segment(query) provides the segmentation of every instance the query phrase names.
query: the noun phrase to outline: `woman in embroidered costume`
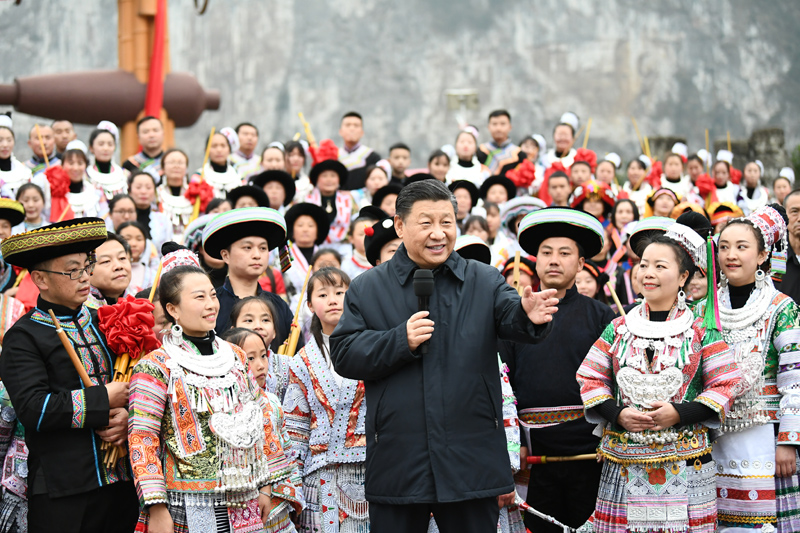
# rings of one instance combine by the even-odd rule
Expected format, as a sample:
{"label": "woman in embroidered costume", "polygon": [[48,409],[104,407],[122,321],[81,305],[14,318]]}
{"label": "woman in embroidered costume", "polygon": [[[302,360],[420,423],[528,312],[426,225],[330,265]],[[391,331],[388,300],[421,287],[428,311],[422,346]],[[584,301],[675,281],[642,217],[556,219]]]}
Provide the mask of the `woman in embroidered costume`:
{"label": "woman in embroidered costume", "polygon": [[66,196],[75,217],[104,217],[108,212],[108,199],[103,189],[90,182],[87,172],[89,161],[87,154],[88,150],[82,141],[74,140],[69,143],[63,155],[62,166],[67,172],[70,178],[70,184],[69,191]]}
{"label": "woman in embroidered costume", "polygon": [[126,240],[130,248],[131,279],[128,289],[128,293],[136,293],[148,287],[152,287],[159,264],[159,257],[153,245],[147,238],[147,229],[136,221],[127,221],[119,225],[115,231]]}
{"label": "woman in embroidered costume", "polygon": [[229,157],[232,152],[229,138],[221,132],[213,134],[209,152],[209,160],[204,169],[199,169],[192,175],[191,182],[201,181],[201,176],[213,189],[216,198],[224,199],[230,191],[237,187],[242,185],[243,181],[237,172],[235,168],[229,161]]}
{"label": "woman in embroidered costume", "polygon": [[3,197],[11,198],[15,197],[17,189],[25,183],[31,182],[32,178],[31,170],[23,163],[18,160],[13,153],[15,146],[15,136],[12,127],[12,120],[8,114],[0,114],[0,192]]}
{"label": "woman in embroidered costume", "polygon": [[17,418],[4,384],[0,383],[0,457],[2,461],[2,478],[0,482],[2,486],[2,499],[0,503],[0,533],[27,533],[28,495],[28,450],[25,440],[25,430],[21,422]]}
{"label": "woman in embroidered costume", "polygon": [[[283,275],[290,306],[294,310],[302,297],[301,293],[313,257],[327,237],[330,222],[327,214],[320,206],[310,203],[302,202],[292,206],[285,214],[291,255],[293,260],[291,266]],[[273,256],[271,263],[278,267],[280,263],[277,251]]]}
{"label": "woman in embroidered costume", "polygon": [[687,226],[673,224],[664,236],[654,237],[642,254],[639,277],[645,299],[626,316],[612,321],[593,346],[577,373],[587,420],[604,428],[599,453],[605,458],[593,524],[594,532],[714,532],[716,527],[715,466],[712,460],[708,427],[718,427],[725,416],[741,378],[728,347],[715,329],[714,310],[707,319],[696,318],[686,305],[683,290],[696,266],[703,267],[714,258],[712,252],[706,253],[705,240]]}
{"label": "woman in embroidered costume", "polygon": [[108,123],[103,127],[98,126],[91,134],[89,140],[89,148],[95,159],[94,164],[86,169],[90,183],[102,189],[109,200],[118,194],[123,194],[128,192],[127,172],[113,161],[117,143],[114,124]]}
{"label": "woman in embroidered costume", "polygon": [[450,168],[446,176],[446,181],[448,184],[461,180],[466,180],[472,182],[476,187],[480,187],[485,179],[489,177],[490,172],[488,167],[480,163],[477,157],[478,147],[478,132],[473,126],[468,126],[457,135],[455,142],[456,157],[451,160]]}
{"label": "woman in embroidered costume", "polygon": [[161,211],[172,225],[173,235],[177,242],[182,242],[184,230],[189,223],[193,210],[193,203],[184,196],[188,185],[187,172],[189,159],[187,155],[181,149],[171,148],[164,153],[161,164],[164,172],[163,183],[157,187],[157,199]]}
{"label": "woman in embroidered costume", "polygon": [[737,197],[737,203],[745,215],[749,215],[758,209],[765,206],[769,203],[770,196],[769,191],[761,182],[763,171],[763,165],[760,161],[756,160],[747,163],[744,168],[743,177],[743,181],[740,185],[739,193]]}
{"label": "woman in embroidered costume", "polygon": [[[275,415],[273,422],[273,430],[280,435],[281,445],[288,455],[291,449],[291,444],[285,424],[281,399],[270,390],[275,384],[270,375],[270,357],[269,342],[257,331],[242,327],[234,327],[223,334],[224,339],[240,347],[245,352],[248,362],[248,369],[252,379],[259,385],[270,404]],[[269,519],[265,527],[266,533],[296,533],[294,523],[305,504],[302,495],[302,482],[296,461],[292,461],[292,471],[289,478],[272,486],[272,508]],[[245,300],[256,300],[258,297],[250,297]],[[294,516],[289,519],[290,512]]]}
{"label": "woman in embroidered costume", "polygon": [[387,172],[382,166],[374,165],[369,165],[365,171],[366,178],[364,187],[351,191],[352,197],[357,209],[363,209],[364,207],[372,205],[373,197],[376,191],[389,184],[389,176]]}
{"label": "woman in embroidered costume", "polygon": [[[797,446],[800,442],[800,370],[800,348],[797,303],[774,288],[770,276],[770,253],[773,270],[785,270],[786,230],[783,208],[775,204],[757,210],[748,217],[731,219],[719,236],[719,259],[722,281],[717,293],[723,336],[734,352],[734,356],[743,376],[743,393],[737,397],[714,445],[713,455],[718,467],[717,483],[720,532],[744,532],[759,528],[764,532],[774,530],[771,525],[777,523],[778,532],[800,531],[800,485],[797,474]],[[704,313],[705,305],[700,303],[695,312]]]}
{"label": "woman in embroidered costume", "polygon": [[163,275],[159,287],[159,298],[167,316],[174,325],[161,348],[143,357],[136,365],[131,383],[129,441],[132,469],[142,508],[138,530],[153,533],[187,531],[191,533],[213,531],[250,532],[262,530],[269,516],[272,498],[271,487],[291,474],[292,464],[284,453],[274,421],[276,414],[259,387],[248,377],[246,356],[241,349],[215,337],[213,331],[219,304],[209,277],[198,266],[182,265]]}
{"label": "woman in embroidered costume", "polygon": [[350,282],[346,274],[332,267],[325,267],[314,273],[309,280],[307,301],[314,314],[312,325],[312,337],[290,363],[290,378],[283,404],[288,431],[293,443],[292,452],[300,467],[307,506],[300,518],[300,532],[351,533],[365,533],[369,531],[368,504],[364,494],[365,473],[364,462],[366,457],[365,424],[366,407],[363,382],[342,378],[334,371],[330,358],[329,337],[336,326],[343,311],[344,296]]}
{"label": "woman in embroidered costume", "polygon": [[148,238],[159,252],[165,242],[173,240],[173,226],[164,213],[157,211],[156,186],[155,178],[149,173],[136,170],[129,176],[129,193],[134,202],[136,211],[136,220],[148,230]]}
{"label": "woman in embroidered costume", "polygon": [[346,182],[348,175],[348,170],[338,159],[338,149],[329,138],[321,142],[319,148],[312,148],[314,162],[309,175],[310,181],[314,188],[305,198],[305,202],[321,206],[327,214],[329,221],[328,235],[324,242],[342,253],[346,253],[347,246],[345,242],[352,215],[359,209],[348,191],[341,190],[341,186]]}
{"label": "woman in embroidered costume", "polygon": [[[247,328],[254,331],[260,335],[268,348],[277,335],[276,322],[277,311],[271,301],[257,296],[251,296],[239,300],[234,306],[231,312],[230,321],[234,328],[241,329]],[[289,357],[275,353],[269,349],[266,354],[267,361],[265,371],[265,377],[266,391],[276,395],[281,402],[283,400],[288,383],[289,371]],[[241,346],[238,341],[230,341]]]}
{"label": "woman in embroidered costume", "polygon": [[[4,384],[0,381],[0,461],[2,461],[2,474],[0,481],[2,488],[2,501],[0,501],[0,533],[24,533],[27,529],[27,505],[28,451],[25,441],[25,430],[22,424],[17,418]],[[25,314],[25,307],[21,302],[8,295],[0,294],[0,345],[7,330]]]}

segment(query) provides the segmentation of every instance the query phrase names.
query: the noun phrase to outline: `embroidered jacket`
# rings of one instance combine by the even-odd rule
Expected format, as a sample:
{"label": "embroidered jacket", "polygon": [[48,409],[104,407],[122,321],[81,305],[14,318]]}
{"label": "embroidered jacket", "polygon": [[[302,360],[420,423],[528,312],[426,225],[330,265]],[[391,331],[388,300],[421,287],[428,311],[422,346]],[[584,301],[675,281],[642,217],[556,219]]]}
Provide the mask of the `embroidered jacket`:
{"label": "embroidered jacket", "polygon": [[[294,511],[299,514],[305,506],[305,502],[302,487],[302,481],[297,462],[291,459],[291,469],[288,476],[272,484],[272,509],[270,513],[270,518],[276,517],[285,509],[290,512]],[[273,415],[270,420],[274,434],[278,435],[281,447],[287,455],[291,455],[292,442],[287,431],[284,412],[279,398],[273,393],[264,391],[263,393]]]}
{"label": "embroidered jacket", "polygon": [[[337,190],[335,198],[335,217],[331,224],[325,243],[330,244],[336,244],[342,242],[346,237],[349,230],[350,221],[353,214],[355,202],[349,192],[341,190]],[[322,199],[321,194],[318,188],[314,188],[310,194],[305,198],[305,202],[311,203],[320,206],[322,205]]]}
{"label": "embroidered jacket", "polygon": [[293,444],[293,454],[297,461],[303,477],[327,465],[364,462],[366,458],[365,422],[366,408],[363,382],[344,378],[339,386],[317,342],[312,338],[298,354],[291,359],[289,383],[283,402],[288,432]]}
{"label": "embroidered jacket", "polygon": [[23,426],[18,420],[4,384],[0,383],[0,458],[2,458],[2,479],[0,483],[4,489],[22,498],[27,500],[28,456],[29,452],[25,440],[25,431]]}
{"label": "embroidered jacket", "polygon": [[[111,381],[115,355],[108,350],[105,339],[98,328],[96,315],[84,306],[73,310],[47,302],[40,297],[35,308],[22,317],[6,334],[0,359],[0,371],[19,420],[28,430],[26,438],[29,449],[30,488],[33,494],[45,493],[54,498],[83,493],[128,478],[125,458],[119,460],[113,469],[107,471],[102,462],[101,440],[94,430],[107,426],[109,421],[109,401],[105,385]],[[57,334],[47,309],[53,309],[93,383],[91,387],[84,386]]]}
{"label": "embroidered jacket", "polygon": [[[791,298],[773,288],[768,288],[772,293],[771,301],[761,317],[745,331],[746,342],[729,341],[736,361],[745,381],[760,390],[747,391],[733,403],[733,410],[746,409],[746,403],[756,400],[762,408],[761,412],[771,423],[779,425],[778,444],[800,445],[800,334],[798,306]],[[730,300],[725,291],[720,291],[720,305],[730,307]],[[701,317],[705,310],[705,300],[696,305],[695,314]],[[745,306],[752,306],[753,299],[758,295],[755,291]]]}
{"label": "embroidered jacket", "polygon": [[[588,422],[606,425],[599,451],[609,460],[623,464],[676,461],[698,457],[710,452],[710,440],[707,433],[707,427],[718,427],[730,406],[741,377],[730,349],[718,334],[707,331],[702,325],[702,319],[691,317],[688,328],[673,338],[660,339],[664,351],[660,354],[658,348],[650,364],[640,338],[634,336],[628,328],[625,317],[619,317],[607,326],[602,335],[593,345],[577,373]],[[695,401],[707,406],[717,414],[718,419],[681,427],[681,437],[675,441],[659,445],[640,443],[628,439],[626,430],[616,424],[609,424],[593,409],[606,401],[614,401],[619,405],[630,406],[642,411],[649,409],[649,403],[659,401],[678,403]],[[683,317],[692,310],[676,310],[671,312],[667,322],[654,324],[665,324]]]}
{"label": "embroidered jacket", "polygon": [[[218,456],[220,445],[210,427],[211,411],[197,407],[207,400],[193,395],[190,384],[207,379],[184,368],[186,377],[170,378],[177,362],[162,348],[145,355],[136,365],[131,382],[129,440],[131,465],[140,502],[143,507],[167,502],[168,493],[193,494],[214,494],[220,483],[218,476]],[[230,345],[238,360],[234,366],[223,378],[235,381],[234,389],[239,390],[239,400],[235,402],[234,412],[239,413],[243,410],[242,394],[249,390],[263,413],[264,446],[263,450],[267,460],[269,475],[264,484],[278,483],[291,475],[292,465],[281,444],[280,433],[276,431],[274,405],[248,376],[246,369],[246,355],[236,346]],[[197,349],[186,341],[187,349]],[[231,508],[229,513],[240,512]]]}

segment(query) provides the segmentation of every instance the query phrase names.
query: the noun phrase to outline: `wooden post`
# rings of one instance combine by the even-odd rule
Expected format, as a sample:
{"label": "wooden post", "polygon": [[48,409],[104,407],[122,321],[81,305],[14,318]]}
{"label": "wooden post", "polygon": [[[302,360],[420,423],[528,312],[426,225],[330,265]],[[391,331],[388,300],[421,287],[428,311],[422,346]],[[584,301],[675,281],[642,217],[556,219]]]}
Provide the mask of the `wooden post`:
{"label": "wooden post", "polygon": [[[118,61],[120,69],[134,73],[138,81],[147,84],[153,46],[154,24],[157,5],[156,0],[118,0]],[[139,150],[138,137],[136,131],[136,120],[120,125],[120,158],[124,161]],[[167,115],[163,108],[159,117],[164,124],[164,147],[174,146],[174,123]],[[168,19],[165,39],[165,51],[163,79],[170,70]],[[143,110],[137,117],[137,121],[143,117]]]}

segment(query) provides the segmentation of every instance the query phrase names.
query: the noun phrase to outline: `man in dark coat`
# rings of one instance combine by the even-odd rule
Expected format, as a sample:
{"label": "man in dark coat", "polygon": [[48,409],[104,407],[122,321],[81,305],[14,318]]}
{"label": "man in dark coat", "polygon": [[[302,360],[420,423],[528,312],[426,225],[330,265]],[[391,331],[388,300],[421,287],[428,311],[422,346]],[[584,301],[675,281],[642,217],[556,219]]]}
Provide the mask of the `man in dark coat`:
{"label": "man in dark coat", "polygon": [[[509,378],[517,400],[518,413],[523,432],[529,436],[527,449],[520,455],[547,456],[565,456],[594,454],[600,439],[593,434],[594,426],[586,421],[576,373],[591,347],[615,316],[609,306],[577,292],[574,279],[584,266],[584,258],[595,256],[603,247],[603,227],[592,215],[569,208],[552,207],[528,214],[520,223],[519,242],[525,251],[536,256],[536,272],[542,288],[557,290],[559,312],[554,317],[551,334],[539,344],[534,345],[503,341],[500,346],[501,357],[509,368]],[[526,501],[534,508],[572,527],[580,527],[594,511],[602,466],[593,459],[589,460],[532,465]],[[526,526],[532,531],[558,533],[563,530],[532,515],[525,515]]]}
{"label": "man in dark coat", "polygon": [[[501,409],[501,394],[497,371],[496,344],[498,337],[521,342],[538,342],[548,334],[556,301],[553,290],[534,294],[529,287],[521,299],[494,268],[474,261],[468,262],[453,251],[456,238],[456,203],[448,188],[436,180],[424,180],[406,186],[397,198],[396,234],[404,241],[392,259],[355,278],[347,293],[344,312],[331,340],[333,365],[341,376],[365,381],[367,408],[366,496],[369,501],[371,526],[376,532],[426,532],[431,512],[443,533],[495,532],[500,506],[513,501],[513,482],[509,467]],[[419,312],[412,279],[417,269],[433,269],[434,287],[428,311]]]}
{"label": "man in dark coat", "polygon": [[788,231],[788,244],[786,270],[781,282],[776,284],[776,287],[785,294],[793,298],[796,302],[800,302],[800,261],[798,257],[798,252],[800,252],[800,191],[793,191],[785,197],[783,204],[787,213],[788,221],[787,227]]}
{"label": "man in dark coat", "polygon": [[[0,363],[0,372],[17,415],[25,428],[28,448],[28,530],[32,532],[54,531],[69,532],[129,532],[135,528],[139,507],[126,456],[109,468],[104,465],[103,441],[124,446],[127,442],[127,420],[128,383],[111,383],[116,356],[108,348],[99,328],[96,314],[83,304],[89,295],[89,275],[93,266],[88,254],[107,239],[105,225],[102,219],[74,219],[4,239],[1,253],[8,263],[28,269],[40,293],[36,307],[20,319],[5,335]],[[57,333],[50,311],[54,312],[91,381],[91,386],[84,385]]]}

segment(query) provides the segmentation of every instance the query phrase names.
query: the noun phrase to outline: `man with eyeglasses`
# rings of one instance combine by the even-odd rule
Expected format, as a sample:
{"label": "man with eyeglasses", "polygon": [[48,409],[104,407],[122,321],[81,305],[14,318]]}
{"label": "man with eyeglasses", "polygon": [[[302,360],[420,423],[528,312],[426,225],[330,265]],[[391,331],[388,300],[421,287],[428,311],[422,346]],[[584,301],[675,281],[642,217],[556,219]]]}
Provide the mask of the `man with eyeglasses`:
{"label": "man with eyeglasses", "polygon": [[[36,307],[21,318],[6,334],[0,359],[0,372],[18,419],[26,429],[25,438],[29,452],[27,463],[20,456],[10,476],[19,492],[17,508],[24,509],[25,501],[20,496],[28,496],[28,531],[93,532],[128,532],[134,530],[138,513],[138,500],[124,457],[108,470],[103,464],[102,441],[125,446],[127,439],[127,421],[128,383],[111,383],[116,355],[109,350],[105,338],[99,329],[96,313],[84,305],[90,293],[90,276],[94,269],[93,251],[106,241],[107,234],[104,222],[96,218],[80,218],[9,237],[0,246],[4,260],[13,265],[28,269],[40,293]],[[49,310],[54,312],[92,382],[92,386],[85,388],[57,333]],[[5,490],[4,500],[16,495]]]}

